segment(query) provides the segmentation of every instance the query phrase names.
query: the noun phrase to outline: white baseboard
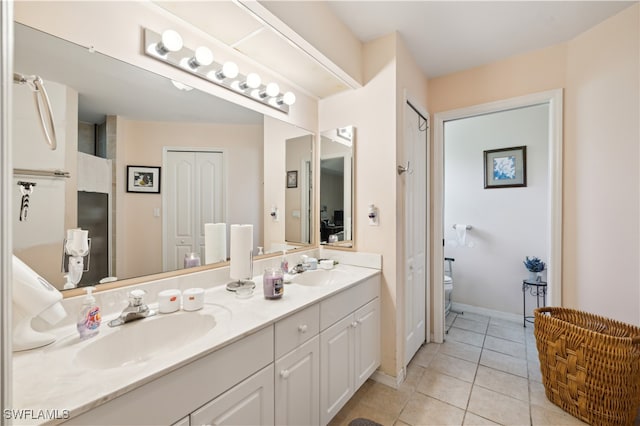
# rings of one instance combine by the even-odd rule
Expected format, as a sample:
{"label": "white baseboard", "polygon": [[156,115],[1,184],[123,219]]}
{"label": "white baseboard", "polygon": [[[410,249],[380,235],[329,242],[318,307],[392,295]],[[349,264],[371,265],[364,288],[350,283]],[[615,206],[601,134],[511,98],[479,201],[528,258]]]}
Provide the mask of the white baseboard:
{"label": "white baseboard", "polygon": [[513,322],[522,324],[523,318],[521,315],[499,311],[489,309],[455,302],[452,302],[452,310],[462,312],[467,312],[485,316],[497,318]]}
{"label": "white baseboard", "polygon": [[391,376],[377,369],[370,377],[373,380],[377,382],[393,388],[397,390],[405,379],[405,369],[401,369],[403,370],[399,371],[396,377]]}

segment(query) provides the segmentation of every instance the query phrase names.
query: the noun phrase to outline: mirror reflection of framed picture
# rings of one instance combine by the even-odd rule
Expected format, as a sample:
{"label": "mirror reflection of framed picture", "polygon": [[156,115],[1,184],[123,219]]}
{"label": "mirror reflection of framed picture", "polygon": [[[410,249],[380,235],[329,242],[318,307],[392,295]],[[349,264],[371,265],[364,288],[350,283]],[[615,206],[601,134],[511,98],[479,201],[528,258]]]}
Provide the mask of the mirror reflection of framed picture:
{"label": "mirror reflection of framed picture", "polygon": [[298,184],[298,172],[296,171],[287,171],[287,188],[297,188]]}
{"label": "mirror reflection of framed picture", "polygon": [[134,166],[127,166],[127,192],[142,193],[151,193],[160,194],[160,167]]}
{"label": "mirror reflection of framed picture", "polygon": [[526,146],[504,148],[484,151],[484,189],[514,187],[527,187],[526,172]]}

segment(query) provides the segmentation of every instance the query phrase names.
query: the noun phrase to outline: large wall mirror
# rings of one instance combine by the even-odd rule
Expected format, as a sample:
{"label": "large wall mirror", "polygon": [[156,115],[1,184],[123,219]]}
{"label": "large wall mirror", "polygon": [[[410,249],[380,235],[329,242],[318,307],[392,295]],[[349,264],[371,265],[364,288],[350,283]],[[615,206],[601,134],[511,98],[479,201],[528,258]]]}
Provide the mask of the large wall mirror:
{"label": "large wall mirror", "polygon": [[[14,253],[59,289],[64,287],[64,240],[71,228],[88,229],[91,243],[88,265],[79,286],[143,276],[182,269],[184,254],[194,252],[206,263],[204,223],[227,223],[227,237],[220,251],[229,253],[229,224],[253,224],[254,254],[277,251],[272,246],[303,247],[313,242],[313,198],[310,193],[313,135],[302,129],[295,128],[296,138],[280,142],[288,160],[296,163],[298,190],[287,203],[287,213],[284,217],[286,232],[266,238],[264,195],[276,191],[288,196],[287,187],[264,188],[264,162],[265,116],[158,75],[26,26],[15,23],[14,71],[43,78],[52,104],[59,149],[52,151],[45,144],[38,124],[31,91],[25,86],[14,86],[13,130],[14,196],[16,211],[13,227]],[[23,197],[18,181],[35,183],[29,196],[28,211],[22,221],[18,213]],[[68,171],[69,177],[38,176],[41,171]],[[288,170],[280,170],[283,180]]]}
{"label": "large wall mirror", "polygon": [[324,244],[343,247],[354,247],[353,228],[353,201],[354,197],[353,190],[355,135],[355,129],[352,125],[327,131],[321,133],[320,156],[320,244]]}

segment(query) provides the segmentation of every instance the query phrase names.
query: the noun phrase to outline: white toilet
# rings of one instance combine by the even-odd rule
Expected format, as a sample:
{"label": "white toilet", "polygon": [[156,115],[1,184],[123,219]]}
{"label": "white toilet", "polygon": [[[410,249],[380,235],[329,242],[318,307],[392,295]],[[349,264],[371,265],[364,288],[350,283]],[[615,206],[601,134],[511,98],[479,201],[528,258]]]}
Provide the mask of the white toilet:
{"label": "white toilet", "polygon": [[453,280],[450,276],[446,275],[444,275],[444,280],[445,302],[445,317],[450,312],[451,308],[451,295],[453,288]]}
{"label": "white toilet", "polygon": [[445,294],[445,316],[450,312],[451,308],[451,296],[453,288],[453,281],[452,274],[453,276],[452,266],[452,262],[456,260],[452,258],[445,257],[444,276],[443,283]]}

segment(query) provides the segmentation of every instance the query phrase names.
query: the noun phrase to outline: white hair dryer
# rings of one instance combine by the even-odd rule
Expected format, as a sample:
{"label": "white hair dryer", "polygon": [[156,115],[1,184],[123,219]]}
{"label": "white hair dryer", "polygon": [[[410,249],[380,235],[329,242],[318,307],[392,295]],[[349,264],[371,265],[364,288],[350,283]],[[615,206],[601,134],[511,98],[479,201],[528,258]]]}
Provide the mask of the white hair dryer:
{"label": "white hair dryer", "polygon": [[12,295],[13,303],[13,351],[23,351],[47,345],[55,341],[55,335],[36,331],[31,326],[32,319],[38,316],[53,325],[65,318],[67,314],[61,303],[62,295],[59,291],[13,254],[13,281]]}

